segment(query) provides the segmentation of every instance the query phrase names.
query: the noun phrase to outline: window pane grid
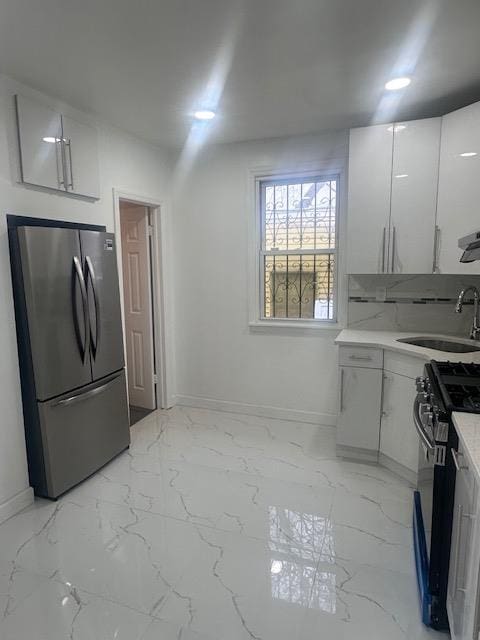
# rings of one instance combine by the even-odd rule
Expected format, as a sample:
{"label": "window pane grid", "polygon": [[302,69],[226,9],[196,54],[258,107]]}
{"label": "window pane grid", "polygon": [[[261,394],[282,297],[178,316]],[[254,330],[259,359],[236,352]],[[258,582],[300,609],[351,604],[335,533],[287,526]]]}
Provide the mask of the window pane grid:
{"label": "window pane grid", "polygon": [[263,318],[276,318],[333,320],[335,311],[335,301],[336,207],[337,178],[310,178],[261,182],[262,224],[261,263],[263,271]]}

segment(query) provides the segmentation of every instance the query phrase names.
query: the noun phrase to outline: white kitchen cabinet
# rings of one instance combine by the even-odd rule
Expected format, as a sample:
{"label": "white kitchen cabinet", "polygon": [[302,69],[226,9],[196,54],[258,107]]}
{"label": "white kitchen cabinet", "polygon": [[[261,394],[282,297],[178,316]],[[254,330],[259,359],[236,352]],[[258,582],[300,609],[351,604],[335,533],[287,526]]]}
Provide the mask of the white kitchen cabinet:
{"label": "white kitchen cabinet", "polygon": [[65,149],[67,184],[67,190],[73,193],[93,198],[100,198],[97,131],[94,127],[77,121],[69,117],[62,115],[62,126]]}
{"label": "white kitchen cabinet", "polygon": [[393,128],[387,124],[350,130],[348,189],[348,205],[347,272],[361,274],[384,273],[387,267],[391,185],[393,138]]}
{"label": "white kitchen cabinet", "polygon": [[63,115],[36,101],[17,94],[16,102],[21,174],[22,181],[29,184],[62,191],[95,199],[100,197],[99,186],[98,145],[96,128]]}
{"label": "white kitchen cabinet", "polygon": [[381,403],[382,370],[378,369],[355,366],[339,366],[339,410],[337,426],[337,450],[340,455],[348,455],[353,454],[357,457],[373,460],[377,460],[378,452]]}
{"label": "white kitchen cabinet", "polygon": [[23,183],[55,189],[65,189],[65,184],[62,157],[62,126],[61,115],[50,108],[41,104],[18,95],[16,101],[21,170]]}
{"label": "white kitchen cabinet", "polygon": [[458,239],[480,229],[479,203],[480,195],[480,102],[473,104],[444,116],[442,120],[442,136],[441,140],[437,222],[439,230],[438,269],[440,273],[480,273],[480,263],[476,262],[465,264],[459,262],[462,252],[458,247]]}
{"label": "white kitchen cabinet", "polygon": [[414,425],[412,415],[412,409],[416,393],[415,383],[412,378],[385,370],[383,377],[383,396],[380,435],[380,459],[387,457],[383,461],[388,467],[391,460],[396,465],[401,465],[399,472],[402,467],[407,470],[407,474],[412,478],[416,476],[418,469],[419,440]]}
{"label": "white kitchen cabinet", "polygon": [[427,119],[398,123],[394,127],[393,161],[391,198],[391,231],[389,256],[390,260],[390,273],[411,273],[420,274],[433,272],[438,176],[441,118]]}
{"label": "white kitchen cabinet", "polygon": [[354,129],[350,131],[347,237],[347,272],[352,274],[385,273],[432,273],[433,267],[440,136],[440,118],[434,118]]}
{"label": "white kitchen cabinet", "polygon": [[473,471],[470,467],[469,462],[459,445],[457,457],[460,468],[457,472],[456,479],[454,513],[453,519],[447,599],[447,610],[449,619],[451,635],[454,640],[478,640],[478,631],[477,611],[478,605],[478,543],[474,543],[478,537],[478,526],[476,526],[477,502],[477,485]]}

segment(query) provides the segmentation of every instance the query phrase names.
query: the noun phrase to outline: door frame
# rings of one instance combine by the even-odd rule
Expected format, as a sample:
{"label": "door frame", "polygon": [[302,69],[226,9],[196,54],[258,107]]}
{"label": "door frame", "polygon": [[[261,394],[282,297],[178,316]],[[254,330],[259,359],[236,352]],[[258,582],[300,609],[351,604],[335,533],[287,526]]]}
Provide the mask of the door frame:
{"label": "door frame", "polygon": [[[167,270],[166,259],[165,224],[165,204],[155,199],[113,188],[114,214],[114,226],[120,289],[120,295],[125,356],[126,363],[126,335],[124,305],[123,272],[122,257],[120,201],[125,201],[149,208],[152,229],[151,256],[151,282],[153,297],[152,305],[154,336],[154,350],[157,380],[156,387],[156,400],[157,408],[167,409],[173,406],[173,395],[171,385],[171,362],[168,355],[170,351],[167,347],[170,341],[166,312],[166,278]],[[128,379],[128,367],[126,373]]]}

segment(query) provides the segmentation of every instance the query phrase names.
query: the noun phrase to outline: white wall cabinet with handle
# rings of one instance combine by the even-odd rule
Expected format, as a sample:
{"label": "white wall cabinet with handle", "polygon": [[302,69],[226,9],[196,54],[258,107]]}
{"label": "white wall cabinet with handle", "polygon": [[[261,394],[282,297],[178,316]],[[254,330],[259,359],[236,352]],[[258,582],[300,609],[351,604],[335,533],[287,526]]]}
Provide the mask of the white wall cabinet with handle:
{"label": "white wall cabinet with handle", "polygon": [[478,640],[478,584],[479,568],[478,537],[479,533],[477,520],[478,504],[478,487],[473,470],[460,444],[458,451],[451,450],[452,455],[455,456],[458,469],[456,475],[455,498],[452,531],[447,599],[447,610],[449,619],[451,636],[453,640]]}
{"label": "white wall cabinet with handle", "polygon": [[347,241],[347,272],[354,274],[389,273],[432,273],[434,260],[435,227],[441,118],[427,119],[366,127],[350,130]]}
{"label": "white wall cabinet with handle", "polygon": [[[349,456],[361,459],[376,461],[378,457],[378,451],[381,404],[382,370],[382,363],[377,354],[382,350],[364,348],[360,354],[357,349],[344,348],[340,347],[339,385],[339,409],[337,425],[337,452],[341,455]],[[341,362],[351,362],[350,366],[343,366]],[[372,352],[370,357],[368,351]]]}
{"label": "white wall cabinet with handle", "polygon": [[28,184],[59,190],[65,190],[65,180],[63,160],[62,135],[62,124],[61,115],[48,107],[20,96],[16,96],[16,103],[22,180]]}
{"label": "white wall cabinet with handle", "polygon": [[95,199],[100,198],[99,185],[98,150],[97,132],[95,128],[63,115],[37,101],[17,94],[16,105],[21,173],[22,181],[28,184],[66,192]]}
{"label": "white wall cabinet with handle", "polygon": [[458,247],[458,239],[480,229],[480,102],[473,104],[444,116],[442,120],[442,137],[441,142],[437,221],[439,234],[438,270],[442,273],[480,273],[480,263],[476,262],[463,264],[459,262],[462,252]]}
{"label": "white wall cabinet with handle", "polygon": [[422,274],[434,272],[436,229],[435,231],[441,122],[441,118],[427,119],[398,123],[394,127],[391,199],[391,227],[389,256],[390,260],[389,268],[391,273],[407,273]]}
{"label": "white wall cabinet with handle", "polygon": [[349,156],[347,242],[347,273],[360,274],[385,273],[388,265],[388,248],[393,138],[393,128],[387,124],[350,130]]}

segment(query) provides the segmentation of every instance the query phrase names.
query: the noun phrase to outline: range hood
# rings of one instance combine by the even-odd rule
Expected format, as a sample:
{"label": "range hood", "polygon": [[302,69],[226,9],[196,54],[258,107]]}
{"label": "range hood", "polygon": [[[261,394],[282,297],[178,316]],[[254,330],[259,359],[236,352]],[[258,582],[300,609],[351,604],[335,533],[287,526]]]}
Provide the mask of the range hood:
{"label": "range hood", "polygon": [[460,259],[460,262],[465,263],[469,263],[480,259],[480,230],[458,240],[458,244],[459,248],[463,249],[463,253]]}

